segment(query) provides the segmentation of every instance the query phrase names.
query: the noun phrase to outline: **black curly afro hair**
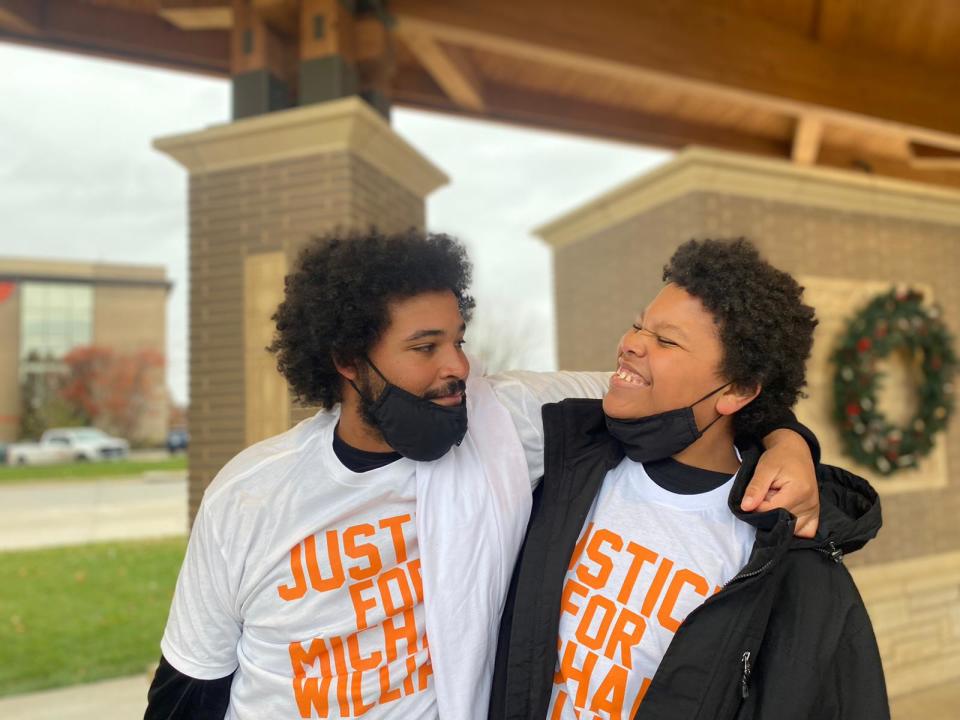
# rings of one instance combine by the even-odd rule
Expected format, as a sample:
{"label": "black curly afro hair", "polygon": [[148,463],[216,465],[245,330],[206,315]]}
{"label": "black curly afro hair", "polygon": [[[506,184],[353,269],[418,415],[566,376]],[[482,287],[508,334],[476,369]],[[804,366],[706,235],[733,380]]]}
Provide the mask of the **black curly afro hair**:
{"label": "black curly afro hair", "polygon": [[278,367],[301,403],[331,408],[342,399],[342,378],[334,364],[349,365],[363,358],[382,335],[389,323],[389,303],[427,292],[449,290],[455,295],[465,322],[469,320],[475,302],[467,292],[471,277],[471,265],[462,246],[451,237],[440,234],[426,234],[414,229],[398,234],[384,234],[372,229],[365,233],[336,234],[315,239],[302,251],[292,272],[285,278],[285,297],[273,317],[277,327],[274,340],[268,349],[276,355]]}
{"label": "black curly afro hair", "polygon": [[731,240],[691,240],[678,248],[663,270],[663,280],[679,286],[699,300],[715,319],[723,349],[723,360],[719,372],[738,389],[751,390],[761,385],[759,396],[733,416],[733,430],[738,437],[754,437],[782,420],[787,412],[796,402],[805,383],[805,366],[811,350],[816,319],[814,309],[802,302],[803,289],[793,277],[766,262],[750,242],[742,238]]}

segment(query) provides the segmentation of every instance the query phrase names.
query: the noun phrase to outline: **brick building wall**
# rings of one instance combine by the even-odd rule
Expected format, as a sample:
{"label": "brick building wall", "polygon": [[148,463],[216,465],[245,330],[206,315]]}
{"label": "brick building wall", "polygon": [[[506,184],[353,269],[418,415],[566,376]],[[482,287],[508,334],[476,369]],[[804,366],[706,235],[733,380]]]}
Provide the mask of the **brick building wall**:
{"label": "brick building wall", "polygon": [[[954,279],[960,268],[960,193],[836,172],[797,168],[787,163],[743,158],[731,154],[692,150],[652,174],[617,189],[539,230],[554,247],[559,358],[562,369],[612,368],[618,338],[661,287],[662,267],[679,244],[691,238],[748,236],[772,263],[813,285],[846,284],[852,297],[864,288],[884,288],[900,283],[926,288],[943,308],[944,322],[960,334],[960,287]],[[960,677],[960,481],[950,469],[960,468],[960,420],[956,417],[939,442],[940,463],[927,463],[918,477],[900,481],[878,478],[838,453],[823,458],[867,476],[882,495],[884,530],[865,549],[848,558],[874,620],[892,696]],[[798,405],[798,415],[822,438],[833,440],[836,433],[822,407],[830,402],[823,391]],[[807,372],[824,388],[830,368],[820,358]],[[840,299],[840,307],[818,306],[818,314],[841,313],[845,320],[858,308]],[[818,347],[836,341],[818,330],[814,358],[827,357]],[[910,388],[892,387],[885,392],[909,394]]]}

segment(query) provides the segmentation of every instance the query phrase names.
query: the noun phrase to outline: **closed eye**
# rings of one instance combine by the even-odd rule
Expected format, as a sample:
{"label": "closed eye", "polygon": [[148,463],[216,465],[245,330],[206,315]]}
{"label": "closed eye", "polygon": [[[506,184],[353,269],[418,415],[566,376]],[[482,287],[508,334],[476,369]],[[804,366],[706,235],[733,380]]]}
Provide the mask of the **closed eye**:
{"label": "closed eye", "polygon": [[651,337],[655,338],[660,345],[667,347],[681,347],[679,344],[667,338],[656,334],[649,330],[647,330],[637,323],[632,323],[632,329],[637,333],[645,333]]}

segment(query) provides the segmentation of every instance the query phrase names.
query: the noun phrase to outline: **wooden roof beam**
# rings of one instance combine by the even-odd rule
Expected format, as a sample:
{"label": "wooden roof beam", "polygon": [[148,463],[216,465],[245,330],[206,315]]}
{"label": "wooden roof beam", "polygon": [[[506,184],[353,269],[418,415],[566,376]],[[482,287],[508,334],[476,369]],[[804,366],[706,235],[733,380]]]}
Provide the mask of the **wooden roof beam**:
{"label": "wooden roof beam", "polygon": [[802,165],[815,165],[817,160],[823,132],[823,120],[815,115],[805,115],[798,120],[794,136],[792,150],[792,158],[795,163]]}
{"label": "wooden roof beam", "polygon": [[818,162],[820,166],[841,168],[846,170],[934,185],[951,187],[960,189],[960,162],[954,165],[946,164],[938,166],[918,167],[912,162],[860,152],[844,147],[836,147],[825,143],[821,148]]}
{"label": "wooden roof beam", "polygon": [[625,3],[620,0],[593,0],[581,13],[560,12],[555,0],[445,0],[391,0],[390,9],[401,28],[426,32],[442,41],[615,76],[658,80],[715,98],[752,102],[766,109],[796,116],[815,112],[831,123],[854,124],[876,130],[908,130],[912,136],[930,143],[960,144],[960,104],[944,100],[960,96],[960,75],[916,65],[881,55],[854,54],[823,46],[801,32],[703,0],[688,0],[682,3]]}
{"label": "wooden roof beam", "polygon": [[406,106],[449,113],[461,116],[535,127],[653,146],[679,149],[691,144],[699,144],[771,157],[789,158],[790,148],[788,143],[711,125],[684,121],[673,117],[649,114],[607,106],[559,95],[492,83],[485,84],[485,106],[483,112],[456,104],[422,67],[405,65],[398,68],[393,81],[393,100]]}
{"label": "wooden roof beam", "polygon": [[159,17],[144,13],[128,12],[75,0],[44,0],[42,18],[36,33],[0,29],[0,41],[9,41],[106,58],[208,74],[225,75],[229,70],[229,38],[227,33],[218,31],[189,32],[178,29]]}
{"label": "wooden roof beam", "polygon": [[38,3],[33,0],[0,0],[0,29],[7,29],[21,33],[33,34],[39,31],[41,22],[40,7]]}
{"label": "wooden roof beam", "polygon": [[462,107],[481,112],[485,109],[485,105],[482,80],[461,48],[445,46],[428,33],[414,30],[408,31],[400,30],[398,34],[411,52],[433,79],[456,104]]}
{"label": "wooden roof beam", "polygon": [[229,30],[233,23],[233,9],[231,3],[227,0],[160,0],[159,4],[158,13],[161,17],[182,30]]}
{"label": "wooden roof beam", "polygon": [[960,151],[953,149],[933,146],[913,141],[908,144],[909,163],[912,167],[920,169],[939,169],[960,171]]}

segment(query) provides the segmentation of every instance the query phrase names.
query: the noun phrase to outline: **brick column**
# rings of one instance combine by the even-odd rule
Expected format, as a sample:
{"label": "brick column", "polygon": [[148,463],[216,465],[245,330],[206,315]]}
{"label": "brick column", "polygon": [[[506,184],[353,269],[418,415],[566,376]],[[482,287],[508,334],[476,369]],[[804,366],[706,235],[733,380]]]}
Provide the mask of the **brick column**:
{"label": "brick column", "polygon": [[[831,353],[849,320],[867,301],[898,283],[910,285],[941,305],[944,320],[954,333],[960,332],[960,288],[955,275],[960,265],[960,192],[937,187],[710,150],[688,149],[662,167],[609,192],[537,230],[553,248],[560,366],[567,369],[612,367],[617,338],[662,285],[661,268],[679,244],[692,237],[749,237],[776,266],[794,274],[805,288],[805,300],[816,308],[819,319],[807,372],[809,397],[798,403],[797,414],[819,437],[825,462],[846,467],[871,481],[883,500],[884,525],[876,540],[847,559],[871,614],[886,669],[888,691],[893,698],[937,684],[960,681],[960,522],[960,414],[956,415],[919,468],[885,477],[845,456],[831,415],[833,398]],[[900,413],[897,424],[909,420],[915,389],[909,368],[890,362],[879,403],[883,412]]]}
{"label": "brick column", "polygon": [[189,170],[190,242],[190,517],[194,516],[203,492],[221,466],[245,446],[283,430],[307,413],[291,408],[285,384],[276,372],[272,357],[263,349],[272,334],[271,314],[282,297],[284,274],[298,251],[311,237],[335,229],[364,229],[372,224],[387,232],[425,225],[425,197],[449,179],[391,129],[385,120],[360,99],[354,97],[250,118],[198,132],[156,140],[155,146]]}

